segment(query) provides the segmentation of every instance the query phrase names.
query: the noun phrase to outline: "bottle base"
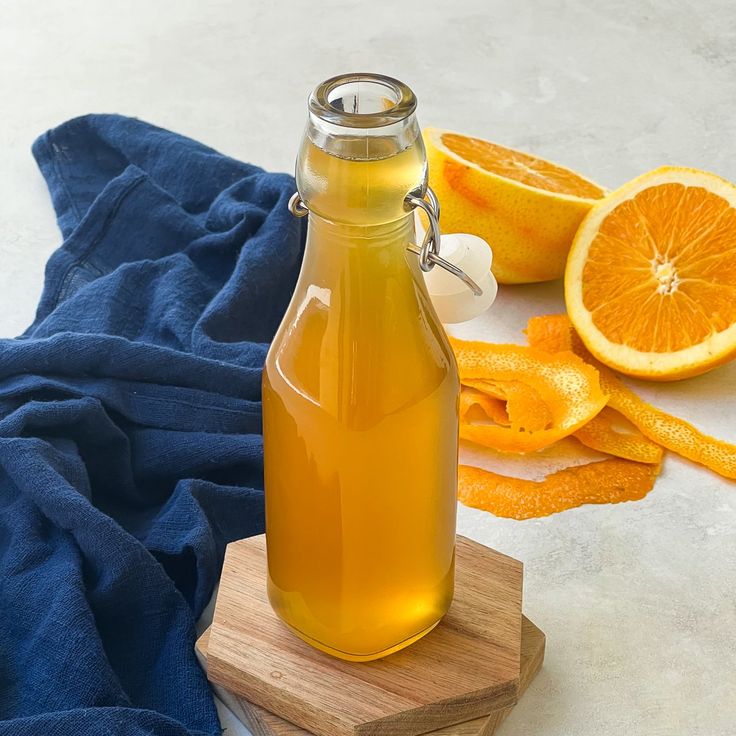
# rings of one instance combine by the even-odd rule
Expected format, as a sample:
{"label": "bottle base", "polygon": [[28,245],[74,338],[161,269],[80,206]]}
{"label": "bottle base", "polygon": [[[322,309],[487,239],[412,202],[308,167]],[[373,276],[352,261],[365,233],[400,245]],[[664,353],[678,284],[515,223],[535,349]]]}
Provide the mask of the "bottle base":
{"label": "bottle base", "polygon": [[438,625],[442,618],[440,618],[425,629],[390,647],[381,651],[367,654],[359,654],[347,652],[331,647],[305,634],[284,621],[283,622],[292,633],[313,647],[332,656],[346,661],[359,662],[366,662],[386,657],[399,651],[411,645],[429,633]]}

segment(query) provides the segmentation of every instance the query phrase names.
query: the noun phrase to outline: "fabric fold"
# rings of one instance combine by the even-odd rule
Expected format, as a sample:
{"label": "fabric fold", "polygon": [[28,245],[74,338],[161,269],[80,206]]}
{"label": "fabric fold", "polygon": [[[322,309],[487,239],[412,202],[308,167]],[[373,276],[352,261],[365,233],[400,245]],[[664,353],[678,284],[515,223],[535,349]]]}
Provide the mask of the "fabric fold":
{"label": "fabric fold", "polygon": [[286,205],[295,188],[292,177],[238,162],[192,140],[138,120],[114,115],[92,115],[74,119],[40,136],[32,149],[50,190],[64,242],[47,263],[45,286],[35,321],[20,338],[0,341],[0,674],[0,736],[109,734],[192,736],[220,733],[210,690],[193,654],[195,620],[212,596],[227,542],[263,531],[262,440],[260,434],[260,376],[265,354],[294,288],[304,247],[305,223],[290,216]]}

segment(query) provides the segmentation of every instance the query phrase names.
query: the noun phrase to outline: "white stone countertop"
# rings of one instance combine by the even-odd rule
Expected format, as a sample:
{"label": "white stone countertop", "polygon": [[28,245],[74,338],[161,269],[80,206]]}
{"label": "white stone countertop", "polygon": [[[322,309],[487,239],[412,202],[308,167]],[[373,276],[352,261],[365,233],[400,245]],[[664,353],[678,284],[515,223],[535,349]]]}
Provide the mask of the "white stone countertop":
{"label": "white stone countertop", "polygon": [[[337,0],[320,3],[195,0],[47,1],[0,0],[0,336],[14,336],[30,322],[41,290],[44,262],[60,242],[49,197],[29,151],[35,135],[71,117],[89,112],[116,112],[137,116],[191,136],[233,156],[276,170],[291,170],[305,119],[305,95],[321,79],[343,71],[380,71],[405,80],[418,94],[420,123],[478,135],[557,160],[612,188],[661,163],[701,167],[736,181],[736,5],[730,0],[694,3],[683,0],[603,0],[410,2]],[[654,490],[642,502],[581,508],[538,520],[518,522],[459,507],[459,531],[525,562],[525,612],[548,634],[546,665],[502,728],[505,736],[724,736],[736,733],[736,485],[669,454]],[[636,385],[645,396],[719,437],[736,442],[736,364],[677,384]],[[495,341],[522,341],[521,330],[529,314],[563,311],[560,284],[504,288],[490,313],[456,330],[456,334]],[[490,466],[530,474],[523,461],[487,456]],[[561,459],[546,455],[551,467]],[[238,732],[226,715],[223,724]]]}

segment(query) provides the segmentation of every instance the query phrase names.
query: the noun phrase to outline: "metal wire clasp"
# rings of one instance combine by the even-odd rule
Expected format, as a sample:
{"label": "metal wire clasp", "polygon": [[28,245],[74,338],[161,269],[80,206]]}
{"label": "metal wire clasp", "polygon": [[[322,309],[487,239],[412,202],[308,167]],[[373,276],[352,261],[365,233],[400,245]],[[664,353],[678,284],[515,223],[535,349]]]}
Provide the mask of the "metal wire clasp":
{"label": "metal wire clasp", "polygon": [[421,208],[427,216],[428,224],[421,246],[411,245],[408,250],[418,256],[420,267],[424,272],[429,272],[436,264],[460,279],[473,293],[477,298],[484,293],[474,280],[458,267],[440,256],[440,247],[441,235],[439,226],[440,208],[439,201],[431,188],[427,186],[424,192],[420,188],[412,191],[404,198],[407,209]]}
{"label": "metal wire clasp", "polygon": [[[440,207],[439,202],[432,189],[427,186],[415,189],[406,196],[405,205],[408,211],[419,208],[425,212],[429,225],[425,233],[421,246],[411,245],[407,248],[410,252],[418,256],[421,270],[428,273],[436,265],[441,267],[463,281],[471,290],[475,296],[481,296],[483,291],[472,278],[459,268],[440,256],[440,247],[441,235],[439,225]],[[296,217],[305,217],[309,211],[297,191],[291,197],[288,204],[289,211]]]}
{"label": "metal wire clasp", "polygon": [[292,215],[296,217],[303,217],[305,216],[310,212],[302,200],[298,191],[296,191],[291,197],[288,203],[288,208]]}

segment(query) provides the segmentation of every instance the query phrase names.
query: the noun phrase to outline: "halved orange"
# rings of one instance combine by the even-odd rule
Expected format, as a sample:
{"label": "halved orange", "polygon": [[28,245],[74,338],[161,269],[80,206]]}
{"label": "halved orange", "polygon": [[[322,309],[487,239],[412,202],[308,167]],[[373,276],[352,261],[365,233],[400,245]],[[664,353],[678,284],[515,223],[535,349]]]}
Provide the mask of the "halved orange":
{"label": "halved orange", "polygon": [[428,155],[430,183],[442,205],[441,227],[445,232],[468,232],[484,238],[490,245],[494,254],[492,271],[500,283],[525,283],[549,280],[562,277],[568,252],[578,226],[594,203],[606,194],[604,189],[569,169],[534,156],[480,139],[428,127],[423,133]]}
{"label": "halved orange", "polygon": [[672,380],[700,374],[736,356],[736,187],[716,175],[688,168],[663,167],[631,181],[594,206],[581,225],[571,249],[565,275],[565,296],[569,317],[589,351],[604,364],[628,375],[657,380]]}

